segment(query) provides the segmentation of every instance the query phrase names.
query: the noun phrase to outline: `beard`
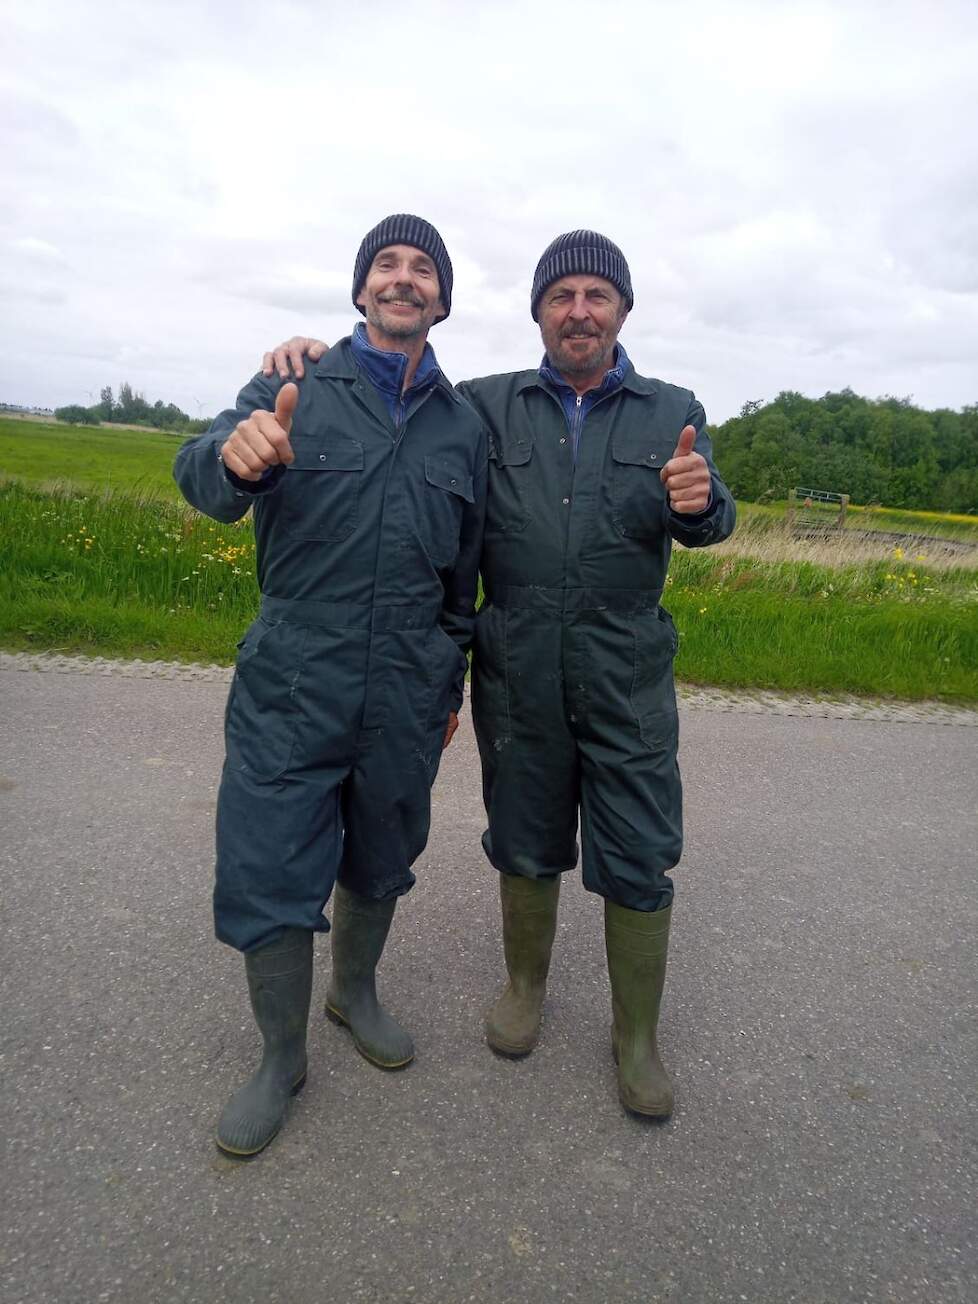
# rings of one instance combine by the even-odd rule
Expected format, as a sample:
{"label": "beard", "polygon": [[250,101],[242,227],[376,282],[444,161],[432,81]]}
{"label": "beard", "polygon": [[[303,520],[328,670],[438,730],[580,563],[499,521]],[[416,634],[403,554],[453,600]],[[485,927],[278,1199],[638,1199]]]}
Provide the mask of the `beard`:
{"label": "beard", "polygon": [[[587,375],[597,370],[605,361],[609,365],[613,354],[615,339],[598,331],[564,331],[551,345],[547,345],[547,353],[551,363],[559,372],[570,375]],[[588,340],[588,347],[583,349],[575,342]]]}
{"label": "beard", "polygon": [[[415,337],[426,332],[430,324],[426,317],[425,311],[426,305],[421,299],[414,295],[393,293],[385,295],[378,295],[372,303],[368,302],[367,318],[371,325],[389,337],[407,339]],[[413,320],[401,318],[395,314],[386,312],[385,307],[392,304],[406,305],[419,309],[421,315]]]}

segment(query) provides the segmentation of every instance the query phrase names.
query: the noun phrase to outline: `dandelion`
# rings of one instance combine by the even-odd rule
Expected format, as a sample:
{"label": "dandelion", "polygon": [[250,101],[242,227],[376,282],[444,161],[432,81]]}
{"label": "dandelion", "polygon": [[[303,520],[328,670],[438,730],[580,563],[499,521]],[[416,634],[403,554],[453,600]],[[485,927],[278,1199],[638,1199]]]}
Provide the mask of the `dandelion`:
{"label": "dandelion", "polygon": [[899,547],[894,547],[893,551],[893,555],[896,560],[903,560],[905,554],[903,549]]}
{"label": "dandelion", "polygon": [[699,610],[699,614],[706,614],[707,610],[706,606],[701,608]]}
{"label": "dandelion", "polygon": [[915,555],[915,561],[922,561],[926,559],[926,554],[922,552]]}

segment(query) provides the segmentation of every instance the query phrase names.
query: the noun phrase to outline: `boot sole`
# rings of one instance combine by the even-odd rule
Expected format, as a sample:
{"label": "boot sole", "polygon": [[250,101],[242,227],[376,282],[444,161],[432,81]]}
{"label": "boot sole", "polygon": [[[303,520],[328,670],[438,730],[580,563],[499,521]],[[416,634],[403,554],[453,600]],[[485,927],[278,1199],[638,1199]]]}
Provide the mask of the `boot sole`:
{"label": "boot sole", "polygon": [[327,1003],[324,1006],[324,1013],[329,1020],[336,1025],[345,1028],[350,1032],[354,1042],[355,1049],[372,1065],[386,1071],[396,1071],[407,1067],[415,1058],[414,1054],[400,1061],[394,1062],[385,1062],[374,1057],[365,1050],[357,1039],[349,1022],[341,1013]]}
{"label": "boot sole", "polygon": [[[215,1135],[215,1145],[222,1154],[228,1157],[238,1159],[249,1159],[261,1153],[275,1138],[281,1130],[281,1125],[257,1148],[250,1150],[243,1150],[231,1147],[225,1144]],[[290,1096],[294,1097],[301,1092],[306,1083],[307,1075],[304,1073],[291,1089]]]}
{"label": "boot sole", "polygon": [[[631,1103],[619,1089],[619,1096],[620,1102],[625,1109],[631,1113],[643,1117],[663,1120],[670,1118],[674,1110],[674,1104],[666,1108],[648,1109]],[[613,1057],[617,1066],[619,1062],[618,1045],[612,1040]]]}
{"label": "boot sole", "polygon": [[487,1030],[486,1035],[486,1041],[491,1050],[500,1055],[512,1059],[526,1058],[533,1051],[538,1043],[538,1038],[529,1044],[517,1045],[503,1042],[492,1037]]}
{"label": "boot sole", "polygon": [[619,1098],[622,1105],[626,1110],[633,1114],[646,1118],[664,1120],[670,1118],[673,1112],[673,1107],[671,1106],[665,1109],[649,1109],[643,1108],[629,1102],[621,1092],[619,1092]]}

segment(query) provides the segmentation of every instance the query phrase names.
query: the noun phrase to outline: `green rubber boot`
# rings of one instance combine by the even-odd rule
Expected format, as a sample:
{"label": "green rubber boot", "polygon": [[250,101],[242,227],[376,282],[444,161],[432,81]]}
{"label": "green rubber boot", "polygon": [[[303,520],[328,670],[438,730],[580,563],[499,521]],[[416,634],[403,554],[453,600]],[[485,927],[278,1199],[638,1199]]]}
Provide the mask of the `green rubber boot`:
{"label": "green rubber boot", "polygon": [[396,907],[396,898],[378,901],[363,898],[337,884],[333,898],[332,927],[332,977],[327,989],[325,1013],[333,1022],[350,1028],[356,1049],[375,1066],[389,1070],[404,1068],[415,1057],[412,1038],[379,1004],[376,993],[375,972],[383,950]]}
{"label": "green rubber boot", "polygon": [[626,1109],[645,1116],[663,1118],[672,1112],[674,1099],[673,1088],[657,1050],[657,1025],[665,977],[671,908],[650,913],[628,909],[605,900],[605,935],[613,1008],[612,1045],[618,1068],[619,1096]]}
{"label": "green rubber boot", "polygon": [[530,1053],[538,1041],[553,942],[555,936],[560,885],[560,877],[535,880],[500,873],[504,954],[509,980],[503,992],[486,1016],[486,1038],[491,1048],[505,1055],[516,1057]]}
{"label": "green rubber boot", "polygon": [[279,939],[244,955],[245,967],[253,1013],[264,1042],[263,1060],[254,1076],[228,1100],[217,1124],[216,1143],[223,1152],[236,1157],[248,1157],[262,1151],[281,1129],[289,1099],[305,1085],[307,1066],[306,1037],[313,973],[313,933],[308,929],[287,929]]}

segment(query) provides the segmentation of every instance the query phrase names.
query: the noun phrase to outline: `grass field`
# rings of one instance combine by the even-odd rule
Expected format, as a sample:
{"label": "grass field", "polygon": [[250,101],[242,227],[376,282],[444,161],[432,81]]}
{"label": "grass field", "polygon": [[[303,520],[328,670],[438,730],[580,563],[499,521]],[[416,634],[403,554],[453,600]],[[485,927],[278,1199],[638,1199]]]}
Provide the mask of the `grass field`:
{"label": "grass field", "polygon": [[135,489],[147,495],[159,495],[181,502],[179,493],[172,479],[172,464],[184,436],[164,432],[107,426],[93,427],[73,426],[14,417],[0,417],[0,477],[39,487],[63,486],[91,490]]}
{"label": "grass field", "polygon": [[[744,505],[734,538],[714,549],[675,551],[665,599],[682,634],[677,673],[691,683],[978,702],[978,521],[932,514],[849,509],[850,533],[830,540],[793,539],[785,528],[784,505]],[[181,503],[170,470],[182,437],[149,431],[77,428],[0,417],[0,533],[5,557],[0,579],[0,645],[10,649],[38,649],[228,663],[258,604],[251,521],[228,527],[203,518]],[[866,534],[869,528],[907,534],[900,544]],[[958,551],[941,548],[940,539],[953,539]]]}
{"label": "grass field", "polygon": [[[749,516],[741,537],[710,551],[676,550],[665,599],[682,634],[677,672],[687,681],[741,687],[978,701],[978,553],[964,564],[946,557],[894,556],[892,547],[881,559],[789,557],[796,543],[765,528],[752,532]],[[180,505],[133,492],[104,494],[53,493],[8,482],[0,487],[0,532],[6,561],[0,576],[0,644],[10,649],[40,649],[227,663],[258,604],[251,523],[219,525]]]}

